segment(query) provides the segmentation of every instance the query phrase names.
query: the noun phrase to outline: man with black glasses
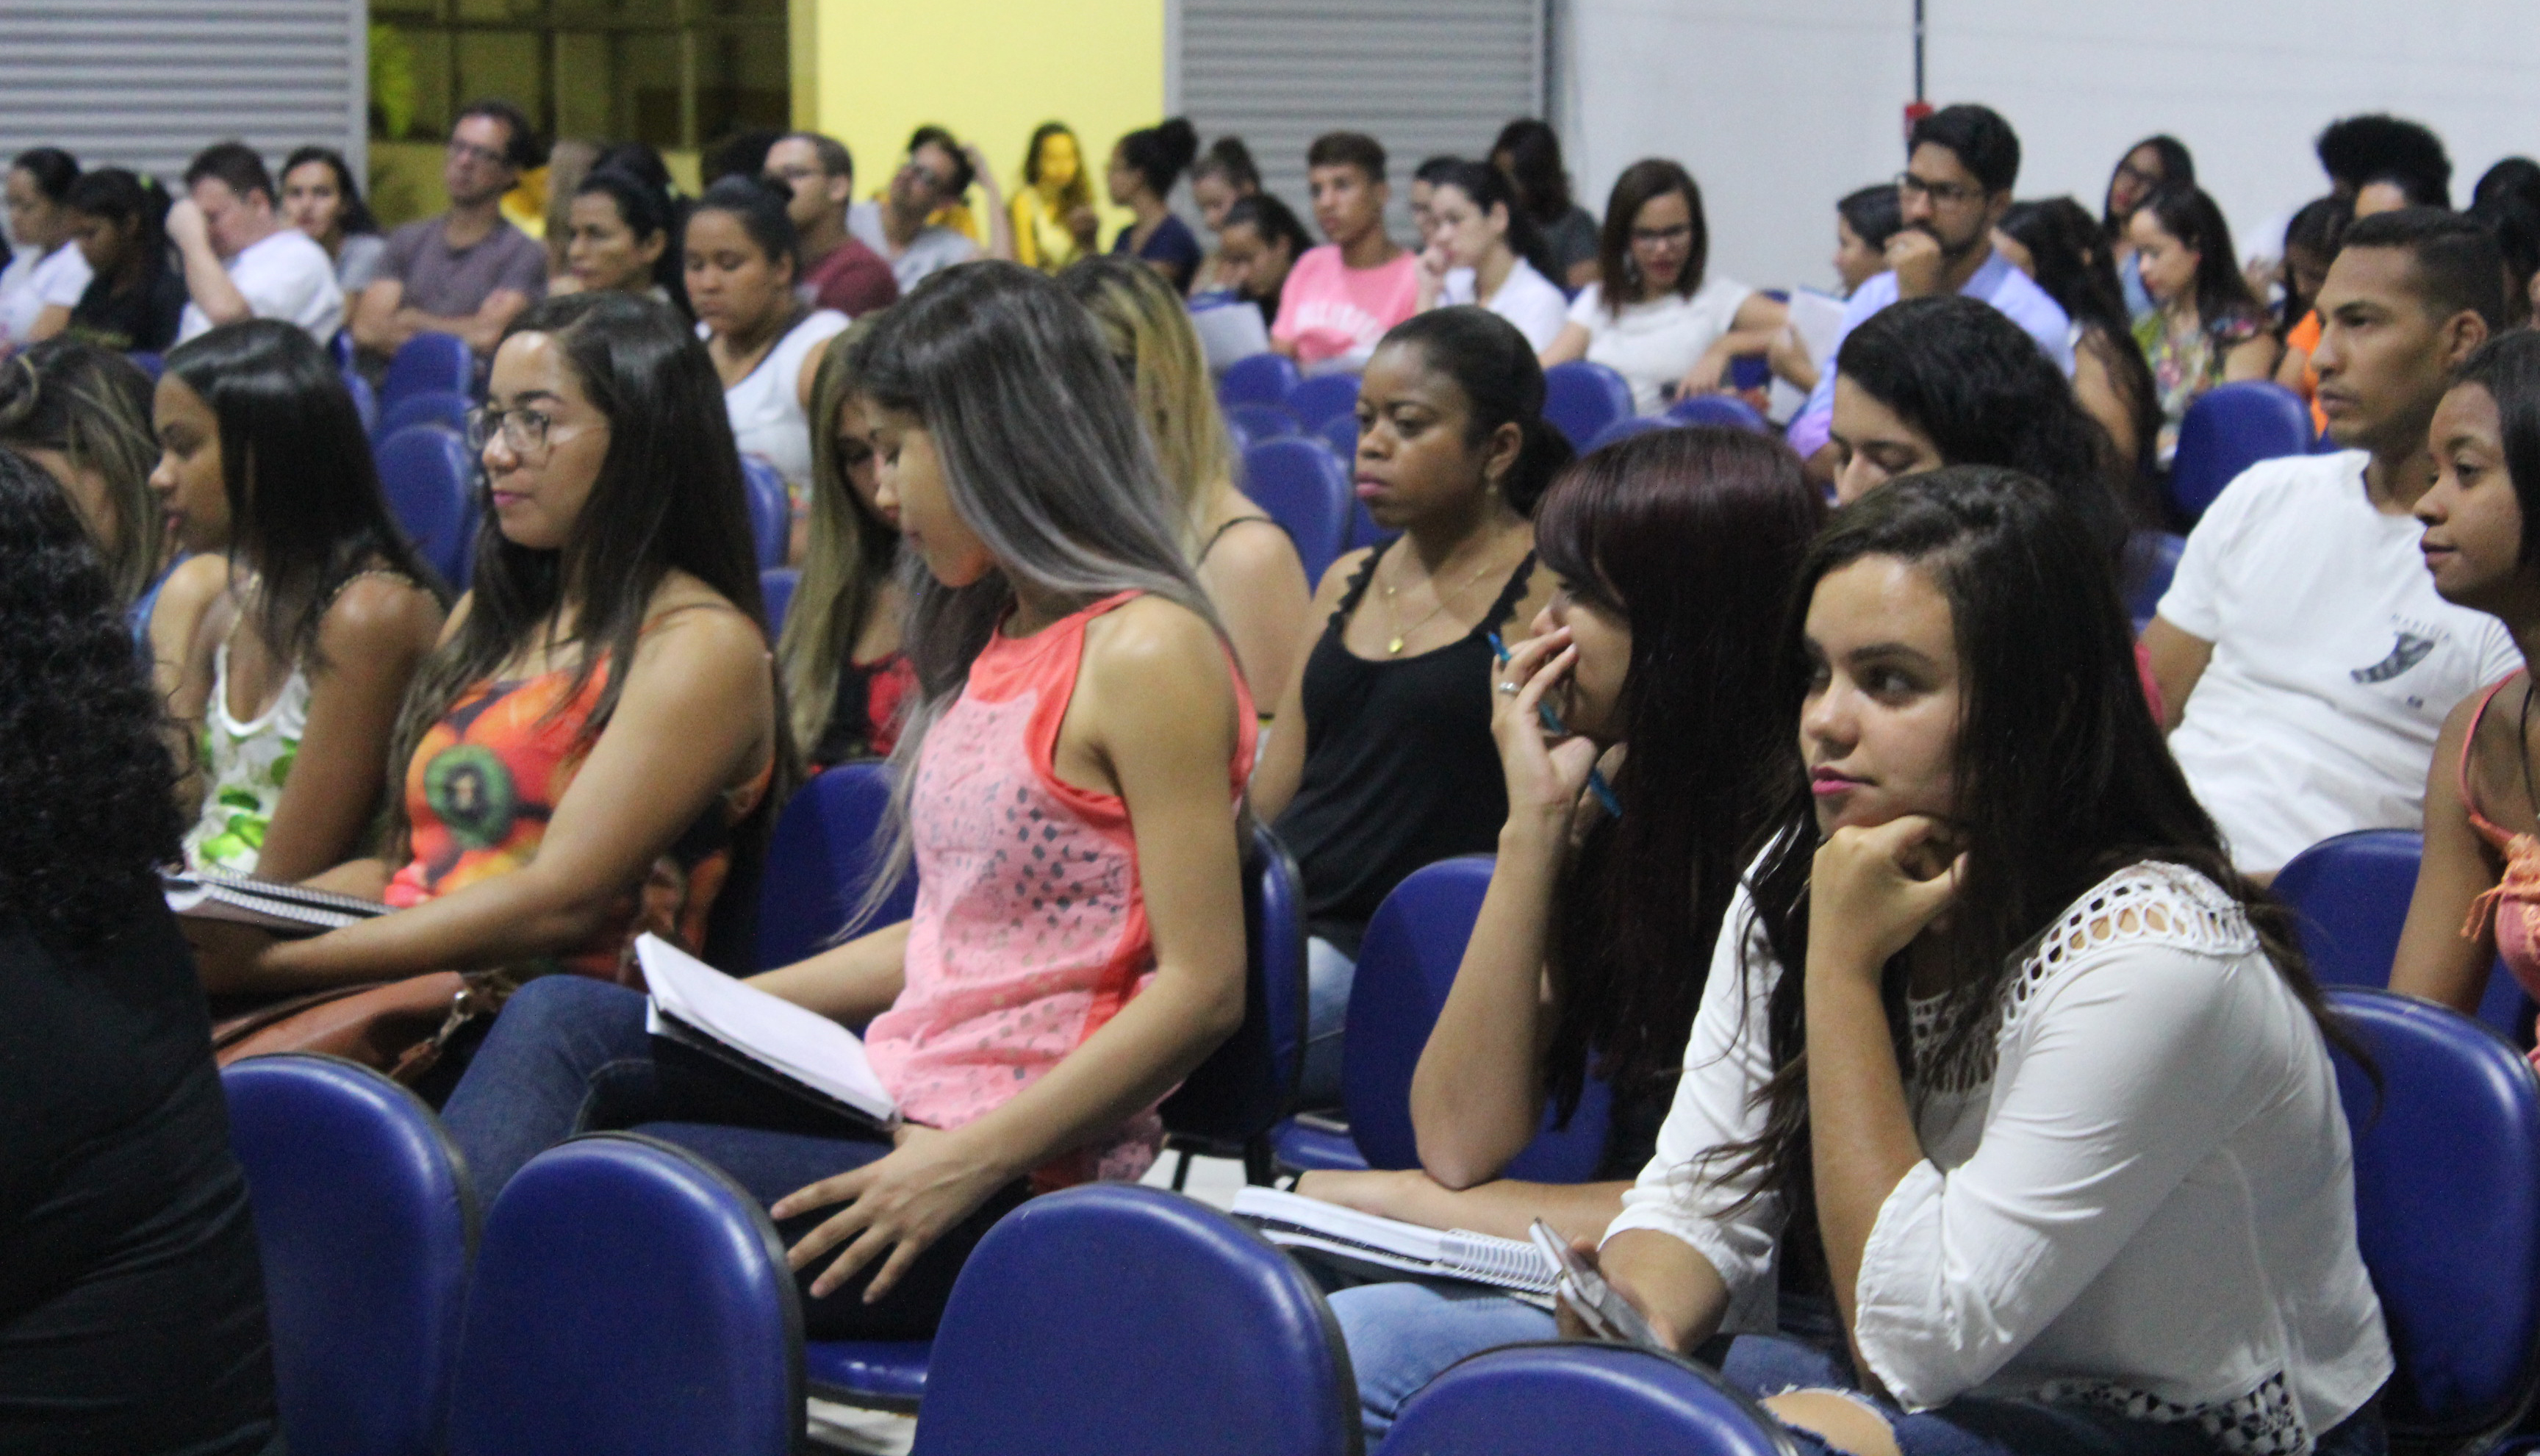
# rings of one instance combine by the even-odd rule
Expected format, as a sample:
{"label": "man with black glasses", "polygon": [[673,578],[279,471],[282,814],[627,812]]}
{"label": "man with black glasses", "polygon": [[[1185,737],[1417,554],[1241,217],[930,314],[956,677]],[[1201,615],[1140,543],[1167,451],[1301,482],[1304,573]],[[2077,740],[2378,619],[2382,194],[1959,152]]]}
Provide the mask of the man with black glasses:
{"label": "man with black glasses", "polygon": [[[887,260],[902,295],[936,271],[980,256],[978,244],[957,230],[927,222],[937,210],[960,201],[979,174],[963,149],[942,127],[924,126],[913,135],[903,163],[882,200],[857,203],[847,211],[847,230]],[[1003,201],[991,194],[987,211],[993,217],[1003,216]]]}
{"label": "man with black glasses", "polygon": [[479,356],[490,356],[510,321],[545,292],[546,249],[501,217],[500,202],[526,170],[539,165],[544,155],[531,124],[518,108],[502,101],[481,101],[467,106],[456,121],[447,144],[443,180],[452,205],[447,213],[400,227],[389,235],[377,278],[363,292],[351,322],[356,343],[370,355],[388,356],[418,333],[437,332],[461,336]]}

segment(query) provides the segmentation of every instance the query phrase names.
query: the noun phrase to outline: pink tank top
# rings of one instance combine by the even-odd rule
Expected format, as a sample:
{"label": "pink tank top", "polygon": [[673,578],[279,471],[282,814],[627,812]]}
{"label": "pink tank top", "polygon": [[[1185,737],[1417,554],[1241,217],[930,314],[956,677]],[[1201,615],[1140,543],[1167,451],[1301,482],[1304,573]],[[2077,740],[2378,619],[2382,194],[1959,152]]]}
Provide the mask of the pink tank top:
{"label": "pink tank top", "polygon": [[[1138,594],[1123,591],[1019,640],[997,633],[973,662],[963,692],[929,730],[916,772],[912,836],[920,886],[905,956],[904,988],[890,1009],[872,1021],[864,1038],[878,1074],[910,1121],[941,1128],[956,1127],[992,1111],[1037,1079],[1101,1027],[1153,978],[1155,954],[1128,814],[1121,798],[1069,786],[1053,772],[1054,749],[1076,683],[1088,623]],[[1112,1134],[1034,1172],[1036,1191],[1090,1180],[1135,1180],[1151,1164],[1161,1141],[1161,1121],[1151,1107]],[[1241,800],[1257,733],[1251,701],[1229,658],[1237,700],[1238,744],[1230,766],[1230,813]]]}
{"label": "pink tank top", "polygon": [[2465,733],[2458,769],[2459,797],[2475,830],[2505,858],[2504,871],[2498,884],[2475,900],[2462,934],[2473,940],[2481,936],[2493,922],[2497,953],[2526,992],[2540,999],[2540,839],[2531,834],[2509,834],[2480,813],[2471,791],[2469,767],[2478,729],[2497,694],[2514,679],[2511,675],[2491,686],[2481,701]]}

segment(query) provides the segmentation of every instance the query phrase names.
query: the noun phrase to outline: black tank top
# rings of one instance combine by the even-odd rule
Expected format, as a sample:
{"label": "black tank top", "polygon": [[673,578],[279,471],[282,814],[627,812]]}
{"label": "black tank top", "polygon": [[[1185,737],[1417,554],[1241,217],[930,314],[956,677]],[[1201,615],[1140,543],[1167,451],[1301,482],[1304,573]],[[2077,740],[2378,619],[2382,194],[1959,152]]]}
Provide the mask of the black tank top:
{"label": "black tank top", "polygon": [[1385,895],[1410,873],[1441,859],[1493,851],[1507,814],[1506,784],[1491,731],[1493,649],[1488,640],[1524,596],[1535,559],[1529,550],[1480,622],[1460,640],[1418,656],[1372,662],[1349,652],[1341,638],[1389,543],[1368,557],[1308,657],[1302,685],[1307,743],[1299,791],[1274,827],[1304,873],[1309,934],[1329,939],[1354,956],[1368,922]]}

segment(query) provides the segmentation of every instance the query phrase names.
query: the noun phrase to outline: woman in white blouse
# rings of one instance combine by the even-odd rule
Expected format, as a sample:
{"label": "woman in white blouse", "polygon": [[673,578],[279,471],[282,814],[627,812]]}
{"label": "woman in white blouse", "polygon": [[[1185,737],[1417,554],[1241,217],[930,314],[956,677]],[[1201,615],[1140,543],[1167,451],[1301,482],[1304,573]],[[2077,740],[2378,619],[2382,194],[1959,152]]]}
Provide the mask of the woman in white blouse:
{"label": "woman in white blouse", "polygon": [[[2356,1453],[2382,1449],[2375,1396],[2393,1368],[2379,1309],[2356,1246],[2351,1155],[2316,992],[2280,912],[2231,870],[2142,703],[2122,610],[2088,535],[2045,488],[2009,470],[1962,466],[1895,482],[1847,509],[1811,550],[1788,656],[1806,680],[1790,695],[1791,765],[1768,848],[1728,915],[1659,1148],[1601,1244],[1603,1272],[1676,1349],[1734,1333],[1725,1371],[1819,1448],[1856,1453]],[[1842,1337],[1835,1354],[1776,1337],[1778,1295],[1813,1281],[1829,1287]]]}
{"label": "woman in white blouse", "polygon": [[1630,385],[1637,413],[1656,414],[1678,396],[1719,390],[1731,357],[1765,353],[1787,320],[1787,306],[1730,280],[1707,277],[1708,236],[1700,189],[1684,169],[1670,161],[1650,158],[1625,169],[1611,191],[1600,239],[1599,277],[1572,303],[1566,324],[1540,355],[1545,368],[1583,358],[1615,369]]}
{"label": "woman in white blouse", "polygon": [[1527,254],[1541,251],[1541,240],[1504,173],[1484,164],[1457,161],[1437,165],[1430,180],[1428,219],[1418,273],[1419,308],[1476,304],[1513,323],[1538,354],[1551,345],[1564,326],[1570,305],[1567,296],[1529,261]]}

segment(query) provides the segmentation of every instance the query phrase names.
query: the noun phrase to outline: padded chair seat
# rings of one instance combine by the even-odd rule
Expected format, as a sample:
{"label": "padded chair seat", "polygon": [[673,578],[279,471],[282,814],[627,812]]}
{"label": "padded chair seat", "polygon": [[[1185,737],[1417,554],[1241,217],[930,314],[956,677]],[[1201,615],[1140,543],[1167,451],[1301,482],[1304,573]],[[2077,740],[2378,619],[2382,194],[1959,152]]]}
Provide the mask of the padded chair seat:
{"label": "padded chair seat", "polygon": [[804,1354],[807,1383],[814,1396],[872,1409],[916,1410],[924,1395],[933,1341],[807,1342]]}
{"label": "padded chair seat", "polygon": [[1283,1123],[1272,1133],[1278,1160],[1283,1166],[1301,1171],[1323,1170],[1365,1171],[1369,1164],[1345,1125],[1303,1116]]}

